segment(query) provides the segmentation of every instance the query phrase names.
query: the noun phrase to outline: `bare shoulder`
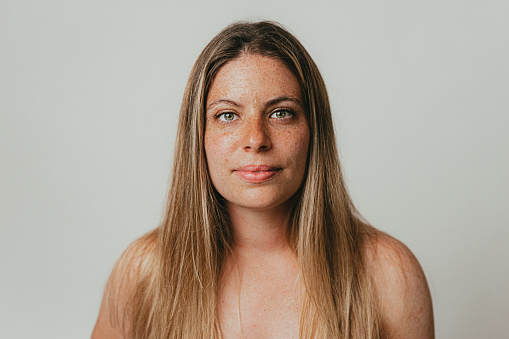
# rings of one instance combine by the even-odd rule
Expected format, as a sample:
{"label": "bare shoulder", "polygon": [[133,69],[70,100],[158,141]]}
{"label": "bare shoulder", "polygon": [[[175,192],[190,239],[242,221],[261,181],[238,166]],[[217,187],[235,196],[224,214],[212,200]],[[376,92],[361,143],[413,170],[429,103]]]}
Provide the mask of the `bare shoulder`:
{"label": "bare shoulder", "polygon": [[133,242],[123,253],[116,263],[106,285],[97,321],[92,334],[92,339],[113,338],[126,338],[130,327],[130,320],[132,309],[132,298],[136,290],[138,283],[148,274],[156,253],[158,234],[157,229],[150,232]]}
{"label": "bare shoulder", "polygon": [[365,237],[365,243],[367,267],[372,276],[374,286],[379,302],[381,318],[386,338],[434,338],[434,329],[432,305],[429,289],[424,273],[418,261],[411,251],[401,242],[381,232],[369,232]]}

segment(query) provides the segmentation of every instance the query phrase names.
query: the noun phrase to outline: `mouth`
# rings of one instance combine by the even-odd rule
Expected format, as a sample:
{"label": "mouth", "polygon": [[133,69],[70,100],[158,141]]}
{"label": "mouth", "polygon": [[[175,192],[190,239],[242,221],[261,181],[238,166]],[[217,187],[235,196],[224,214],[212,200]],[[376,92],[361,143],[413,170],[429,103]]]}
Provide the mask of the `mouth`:
{"label": "mouth", "polygon": [[281,170],[281,168],[265,165],[248,165],[233,171],[240,179],[249,183],[260,183],[265,182],[275,177]]}

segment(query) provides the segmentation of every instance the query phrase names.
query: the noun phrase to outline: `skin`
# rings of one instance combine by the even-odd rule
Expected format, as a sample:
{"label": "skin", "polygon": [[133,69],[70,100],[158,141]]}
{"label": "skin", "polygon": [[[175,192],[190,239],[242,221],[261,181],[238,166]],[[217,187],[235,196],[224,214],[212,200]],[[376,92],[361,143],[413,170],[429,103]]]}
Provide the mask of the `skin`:
{"label": "skin", "polygon": [[[309,143],[309,130],[302,102],[299,85],[296,78],[281,61],[266,57],[247,55],[230,62],[220,69],[211,86],[207,98],[205,137],[204,143],[210,177],[214,186],[226,200],[230,211],[252,209],[260,212],[272,209],[286,202],[300,187],[306,170],[307,154]],[[251,165],[267,165],[278,169],[270,179],[254,183],[249,181],[249,173],[239,174],[239,169]]]}
{"label": "skin", "polygon": [[[300,311],[299,287],[297,259],[286,240],[286,219],[289,207],[289,200],[301,186],[305,174],[309,139],[309,129],[302,105],[301,93],[297,80],[281,61],[257,55],[243,55],[222,67],[214,79],[207,97],[206,107],[205,148],[209,173],[215,188],[225,198],[235,237],[232,256],[226,259],[218,297],[218,315],[223,338],[298,338]],[[368,270],[373,273],[375,290],[378,298],[386,338],[434,338],[432,305],[428,286],[420,265],[411,252],[400,242],[379,232],[372,232],[365,242]],[[136,248],[154,248],[144,239],[134,246],[117,270],[117,276],[126,277],[118,287],[110,278],[92,338],[123,338],[122,331],[108,320],[113,308],[124,310],[138,273],[132,267],[143,268],[152,252],[141,255]],[[255,174],[238,173],[245,165],[270,165],[277,173]]]}
{"label": "skin", "polygon": [[[217,74],[208,93],[206,107],[205,149],[210,176],[215,188],[225,199],[235,233],[234,256],[227,260],[219,294],[219,316],[224,338],[282,338],[298,337],[299,301],[296,287],[298,274],[296,257],[288,245],[285,236],[285,223],[289,207],[288,201],[301,186],[305,174],[309,141],[309,129],[302,102],[300,87],[294,75],[281,61],[257,55],[245,55],[226,64]],[[262,182],[251,182],[251,174],[238,174],[239,170],[250,165],[267,165],[277,170],[266,181],[262,175]]]}
{"label": "skin", "polygon": [[431,298],[428,285],[423,271],[418,261],[409,249],[399,241],[387,235],[382,234],[370,240],[366,249],[369,269],[373,272],[374,280],[374,287],[379,300],[382,322],[385,331],[384,338],[397,339],[407,339],[434,338],[434,324]]}

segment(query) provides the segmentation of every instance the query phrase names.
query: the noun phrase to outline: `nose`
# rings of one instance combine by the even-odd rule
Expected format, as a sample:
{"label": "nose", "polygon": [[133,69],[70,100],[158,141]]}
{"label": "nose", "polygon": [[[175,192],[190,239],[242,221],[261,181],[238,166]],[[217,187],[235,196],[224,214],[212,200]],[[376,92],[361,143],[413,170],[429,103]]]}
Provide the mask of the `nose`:
{"label": "nose", "polygon": [[254,119],[250,121],[246,121],[245,131],[244,132],[242,144],[245,151],[250,151],[257,152],[269,150],[272,146],[270,138],[265,124],[262,118]]}

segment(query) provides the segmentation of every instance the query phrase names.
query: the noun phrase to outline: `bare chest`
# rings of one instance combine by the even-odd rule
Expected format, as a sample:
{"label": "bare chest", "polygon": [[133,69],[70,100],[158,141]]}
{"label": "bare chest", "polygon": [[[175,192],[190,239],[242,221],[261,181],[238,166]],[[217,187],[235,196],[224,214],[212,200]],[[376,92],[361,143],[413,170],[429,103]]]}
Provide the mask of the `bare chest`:
{"label": "bare chest", "polygon": [[297,273],[295,269],[276,273],[260,271],[247,273],[242,276],[232,274],[224,277],[219,291],[218,310],[219,321],[224,338],[241,338],[245,339],[256,338],[298,338],[300,313],[299,304],[299,291],[297,283]]}

